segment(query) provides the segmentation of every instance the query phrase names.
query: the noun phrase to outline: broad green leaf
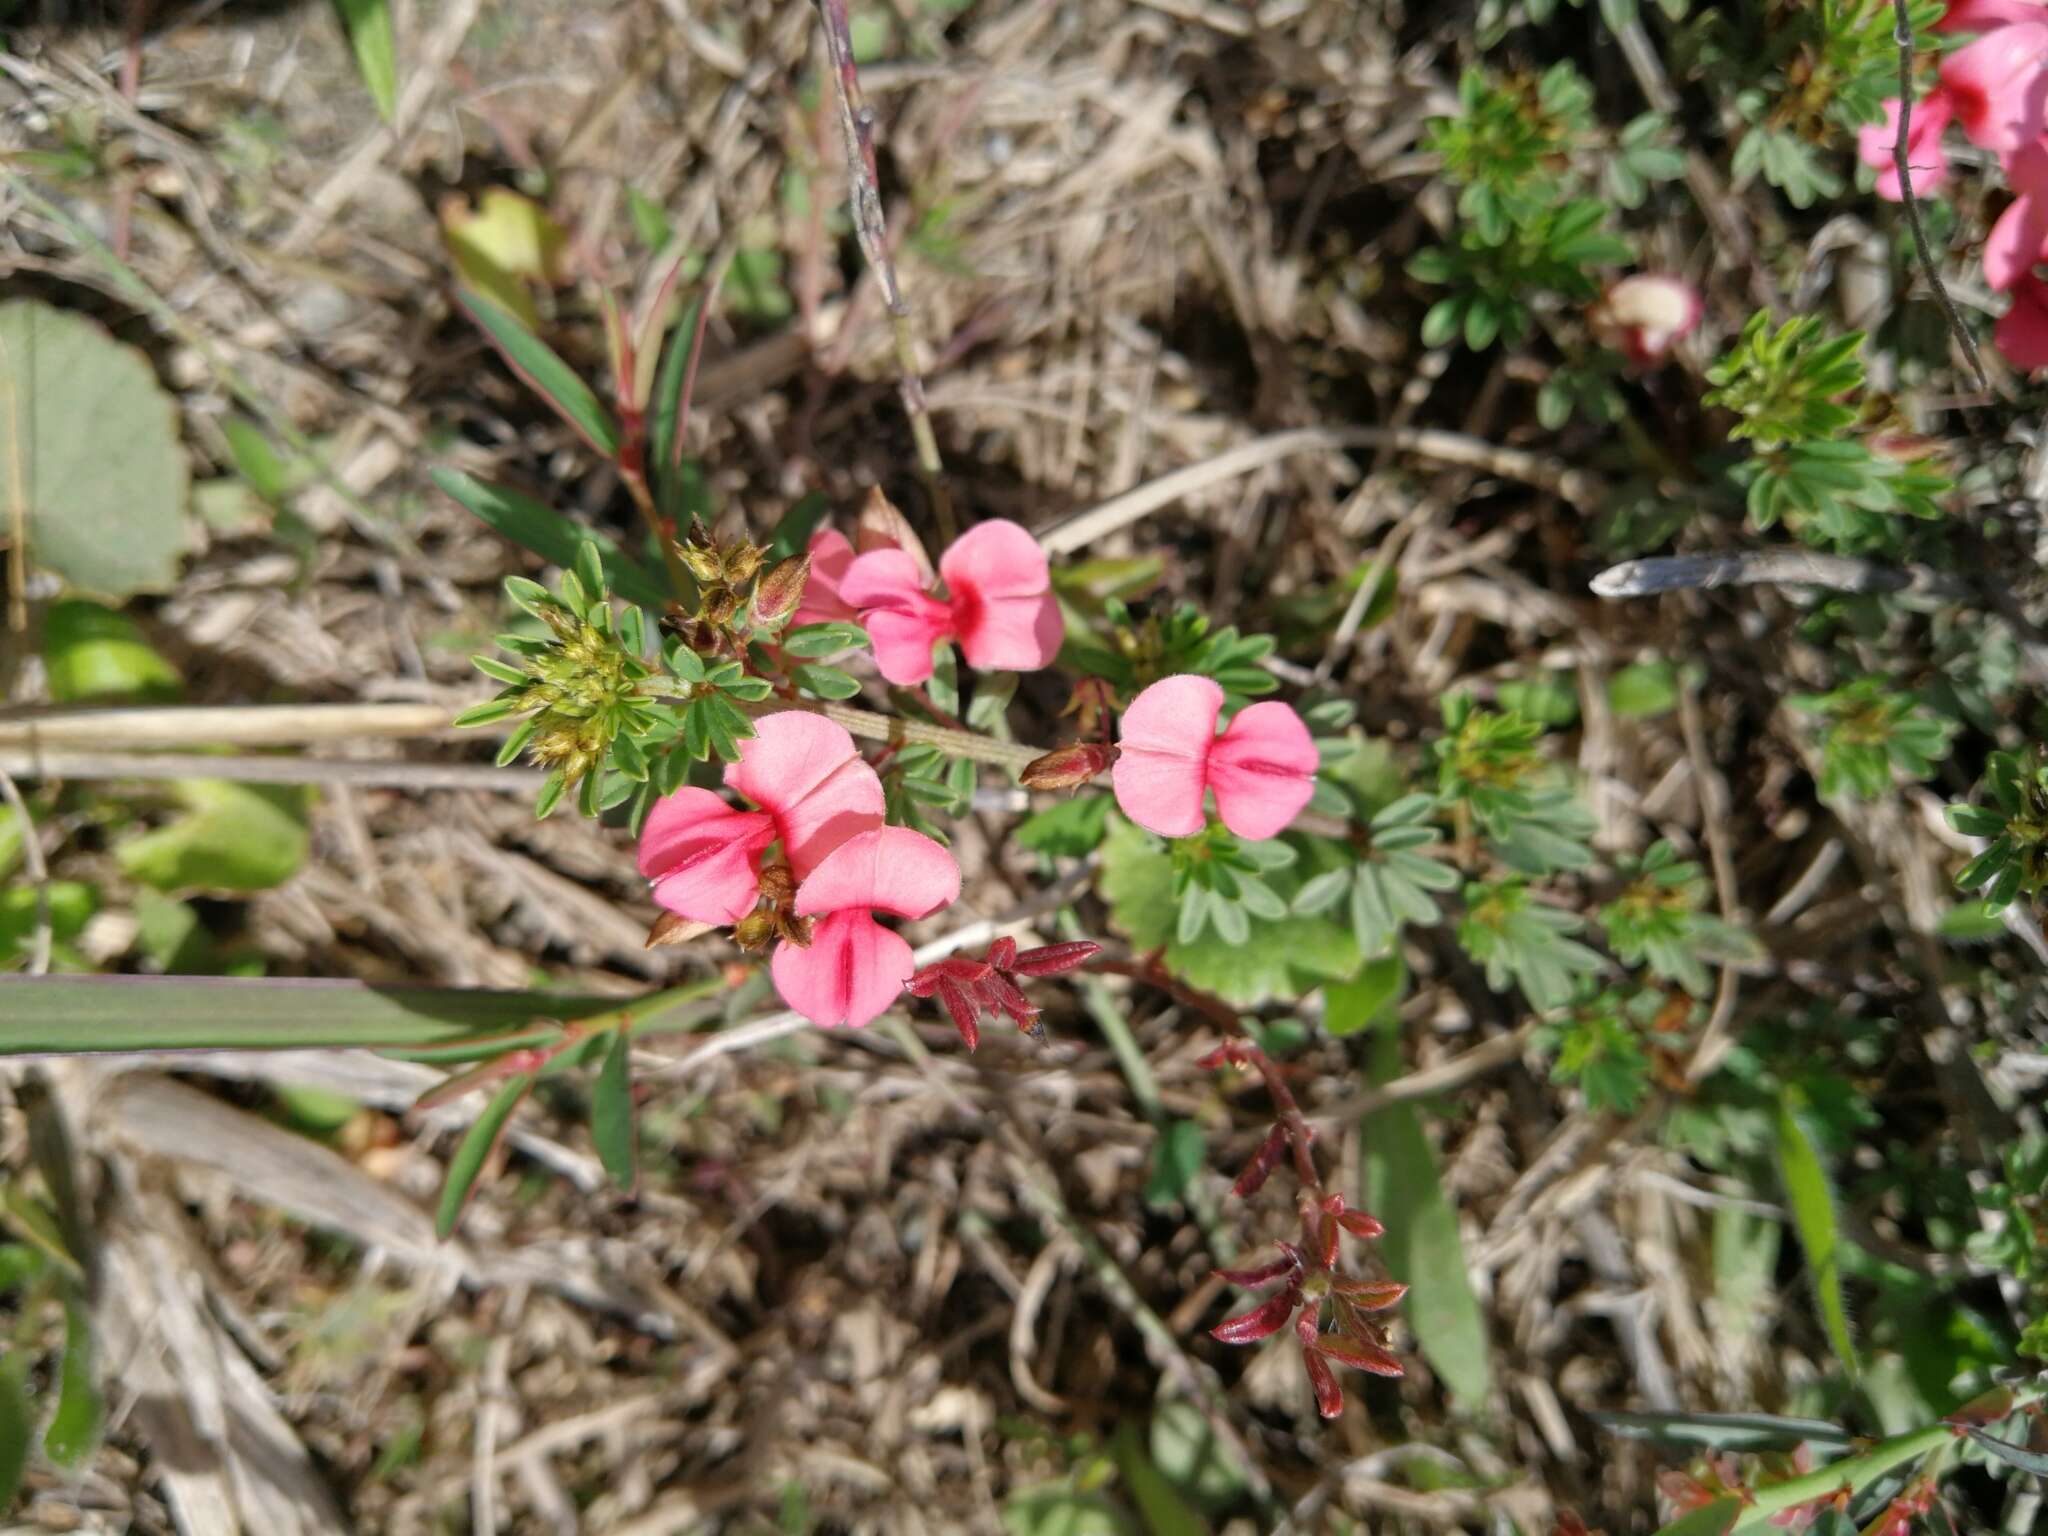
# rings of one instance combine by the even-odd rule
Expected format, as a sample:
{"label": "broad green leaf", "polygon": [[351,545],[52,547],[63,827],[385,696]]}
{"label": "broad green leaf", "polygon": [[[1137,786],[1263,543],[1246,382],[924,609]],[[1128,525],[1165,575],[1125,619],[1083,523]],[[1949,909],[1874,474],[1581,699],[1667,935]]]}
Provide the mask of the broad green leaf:
{"label": "broad green leaf", "polygon": [[4,1515],[12,1506],[26,1468],[29,1448],[33,1435],[33,1418],[26,1392],[27,1354],[18,1348],[0,1356],[0,1515]]}
{"label": "broad green leaf", "polygon": [[790,668],[790,675],[800,687],[822,699],[841,700],[853,697],[860,692],[860,683],[843,670],[816,663],[797,663]]}
{"label": "broad green leaf", "polygon": [[[532,332],[540,319],[532,294],[532,285],[552,282],[559,273],[567,235],[542,205],[507,187],[485,188],[475,207],[459,195],[445,202],[441,214],[444,238],[461,284],[498,304]],[[383,3],[379,0],[336,0],[340,3]]]}
{"label": "broad green leaf", "polygon": [[617,424],[584,380],[532,330],[521,323],[518,317],[491,299],[472,290],[458,289],[457,300],[489,337],[512,369],[566,422],[574,428],[594,450],[609,459],[616,454],[620,439]]}
{"label": "broad green leaf", "polygon": [[[42,978],[0,977],[0,1054],[117,1052],[208,1048],[263,1049],[348,1047],[433,1049],[444,1053],[503,1048],[508,1036],[619,1010],[619,998],[542,992],[370,985],[359,981],[276,978],[55,976]],[[657,994],[631,1005],[636,1029],[664,1019],[708,990],[700,984]]]}
{"label": "broad green leaf", "polygon": [[174,701],[183,688],[179,671],[149,644],[139,625],[125,615],[98,603],[68,598],[51,604],[44,617],[42,650],[52,701],[63,704],[91,701],[149,703]]}
{"label": "broad green leaf", "polygon": [[[1205,923],[1192,939],[1181,939],[1170,857],[1143,832],[1120,817],[1111,816],[1102,849],[1101,895],[1110,903],[1113,923],[1141,953],[1165,946],[1167,969],[1190,984],[1241,1006],[1253,1006],[1275,996],[1301,994],[1321,982],[1350,975],[1359,968],[1359,952],[1348,928],[1323,917],[1290,916],[1277,921],[1248,917],[1244,943],[1220,943]],[[1269,882],[1288,899],[1303,881],[1322,871],[1304,860],[1296,868],[1273,871]]]}
{"label": "broad green leaf", "polygon": [[[250,785],[196,778],[170,785],[170,792],[184,807],[186,812],[162,827],[115,845],[115,859],[131,877],[163,891],[194,889],[240,892],[274,888],[295,874],[305,859],[309,840],[305,817],[309,792],[295,786]],[[195,772],[203,771],[204,757],[194,757]]]}
{"label": "broad green leaf", "polygon": [[389,0],[333,0],[359,70],[381,118],[388,124],[395,121],[398,89],[396,46]]}
{"label": "broad green leaf", "polygon": [[1034,814],[1019,825],[1013,835],[1020,845],[1038,852],[1056,856],[1081,857],[1098,847],[1106,832],[1108,814],[1113,802],[1110,795],[1099,793],[1083,793]]}
{"label": "broad green leaf", "polygon": [[30,560],[84,591],[115,598],[170,585],[185,543],[184,513],[189,479],[174,405],[142,352],[118,342],[92,320],[36,301],[0,303],[0,509],[8,507],[20,487]]}
{"label": "broad green leaf", "polygon": [[633,1189],[637,1178],[637,1138],[630,1077],[631,1038],[625,1030],[613,1031],[613,1041],[594,1084],[591,1111],[592,1134],[602,1163],[613,1180],[621,1189]]}
{"label": "broad green leaf", "polygon": [[1136,1428],[1128,1419],[1118,1425],[1110,1446],[1120,1472],[1122,1489],[1135,1505],[1150,1536],[1207,1536],[1208,1524],[1150,1458]]}
{"label": "broad green leaf", "polygon": [[[97,889],[77,881],[53,881],[45,888],[54,952],[61,960],[68,946],[75,942],[99,906]],[[0,967],[28,951],[38,923],[38,891],[24,881],[0,889]]]}
{"label": "broad green leaf", "polygon": [[1860,1367],[1844,1301],[1840,1268],[1842,1247],[1833,1192],[1816,1147],[1799,1117],[1800,1102],[1796,1090],[1786,1089],[1777,1109],[1777,1136],[1780,1171],[1821,1316],[1832,1348],[1852,1381],[1859,1375]]}
{"label": "broad green leaf", "polygon": [[1392,1009],[1406,988],[1407,975],[1402,957],[1397,953],[1367,963],[1353,979],[1325,984],[1324,1028],[1330,1035],[1341,1038],[1378,1025],[1393,1023]]}
{"label": "broad green leaf", "polygon": [[477,1179],[509,1125],[511,1117],[537,1080],[532,1074],[521,1074],[505,1081],[459,1143],[444,1182],[437,1207],[436,1231],[444,1239],[453,1234]]}
{"label": "broad green leaf", "polygon": [[[1443,1188],[1440,1171],[1414,1105],[1400,1102],[1366,1116],[1362,1122],[1365,1206],[1387,1229],[1376,1248],[1394,1278],[1411,1286],[1401,1310],[1426,1360],[1456,1398],[1473,1409],[1485,1401],[1491,1386],[1489,1347],[1485,1322],[1465,1264],[1456,1211]],[[1387,1030],[1374,1039],[1371,1058],[1373,1080],[1384,1084],[1400,1074],[1399,1035]]]}
{"label": "broad green leaf", "polygon": [[1200,1126],[1191,1121],[1177,1119],[1168,1122],[1155,1142],[1144,1197],[1147,1205],[1156,1208],[1172,1205],[1183,1200],[1190,1183],[1206,1163],[1206,1144]]}
{"label": "broad green leaf", "polygon": [[66,1303],[65,1345],[58,1375],[58,1402],[44,1434],[44,1449],[51,1462],[67,1470],[80,1466],[96,1447],[104,1419],[104,1405],[98,1388],[95,1343],[89,1315],[82,1301],[70,1300]]}
{"label": "broad green leaf", "polygon": [[440,466],[429,471],[439,488],[499,533],[553,565],[567,570],[574,565],[580,548],[586,541],[597,546],[610,589],[628,601],[660,609],[671,597],[664,585],[624,552],[608,537],[580,527],[559,513],[522,494],[476,480],[465,472]]}

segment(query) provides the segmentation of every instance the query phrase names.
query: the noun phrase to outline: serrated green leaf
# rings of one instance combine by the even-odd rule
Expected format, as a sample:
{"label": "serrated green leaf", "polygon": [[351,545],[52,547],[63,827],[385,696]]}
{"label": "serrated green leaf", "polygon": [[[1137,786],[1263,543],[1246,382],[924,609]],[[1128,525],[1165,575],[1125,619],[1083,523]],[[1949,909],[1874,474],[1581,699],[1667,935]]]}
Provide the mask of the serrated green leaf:
{"label": "serrated green leaf", "polygon": [[508,1128],[512,1116],[537,1079],[531,1074],[520,1074],[502,1084],[478,1118],[465,1133],[451,1161],[437,1205],[436,1231],[444,1240],[455,1232],[476,1180]]}
{"label": "serrated green leaf", "polygon": [[170,586],[184,548],[188,474],[174,403],[143,353],[118,341],[85,316],[33,300],[0,303],[0,488],[18,488],[30,563],[56,573],[81,591],[116,598]]}
{"label": "serrated green leaf", "polygon": [[617,1030],[592,1089],[591,1116],[592,1135],[601,1161],[616,1185],[623,1189],[632,1190],[637,1178],[637,1140],[630,1077],[631,1039],[625,1030]]}

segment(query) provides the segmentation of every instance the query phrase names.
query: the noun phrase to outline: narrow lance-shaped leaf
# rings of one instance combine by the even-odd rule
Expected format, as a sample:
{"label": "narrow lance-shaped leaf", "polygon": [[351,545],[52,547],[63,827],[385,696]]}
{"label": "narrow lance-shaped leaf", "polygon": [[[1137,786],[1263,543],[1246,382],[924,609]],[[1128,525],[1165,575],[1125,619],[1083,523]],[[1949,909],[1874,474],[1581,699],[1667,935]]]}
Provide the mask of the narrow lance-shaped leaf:
{"label": "narrow lance-shaped leaf", "polygon": [[96,1447],[105,1413],[98,1387],[91,1319],[81,1300],[67,1301],[64,1353],[59,1372],[58,1402],[44,1437],[44,1450],[53,1463],[67,1469],[79,1466]]}
{"label": "narrow lance-shaped leaf", "polygon": [[33,1432],[33,1421],[26,1394],[25,1380],[28,1362],[25,1353],[16,1349],[0,1357],[0,1515],[11,1507],[26,1468],[28,1452]]}
{"label": "narrow lance-shaped leaf", "polygon": [[549,345],[501,306],[471,290],[458,290],[457,298],[519,376],[595,450],[609,459],[616,454],[620,440],[617,424],[587,384]]}
{"label": "narrow lance-shaped leaf", "polygon": [[529,1073],[507,1081],[492,1098],[476,1122],[465,1133],[450,1164],[437,1207],[436,1230],[445,1239],[456,1229],[477,1179],[501,1141],[513,1114],[537,1080]]}
{"label": "narrow lance-shaped leaf", "polygon": [[567,569],[573,565],[583,544],[596,545],[610,589],[628,601],[660,609],[670,597],[662,583],[605,536],[577,526],[557,511],[517,492],[483,482],[459,470],[436,466],[430,473],[438,487],[497,532],[551,564]]}
{"label": "narrow lance-shaped leaf", "polygon": [[396,120],[398,82],[395,36],[389,0],[334,0],[359,70],[382,119],[388,124]]}
{"label": "narrow lance-shaped leaf", "polygon": [[1780,1168],[1794,1222],[1806,1258],[1817,1303],[1830,1344],[1852,1381],[1861,1371],[1843,1297],[1840,1267],[1840,1236],[1833,1193],[1816,1148],[1798,1116],[1796,1093],[1787,1089],[1778,1106],[1777,1133]]}
{"label": "narrow lance-shaped leaf", "polygon": [[636,1125],[630,1078],[631,1042],[626,1030],[616,1031],[594,1085],[591,1112],[592,1133],[601,1161],[614,1182],[622,1189],[633,1189],[637,1176]]}

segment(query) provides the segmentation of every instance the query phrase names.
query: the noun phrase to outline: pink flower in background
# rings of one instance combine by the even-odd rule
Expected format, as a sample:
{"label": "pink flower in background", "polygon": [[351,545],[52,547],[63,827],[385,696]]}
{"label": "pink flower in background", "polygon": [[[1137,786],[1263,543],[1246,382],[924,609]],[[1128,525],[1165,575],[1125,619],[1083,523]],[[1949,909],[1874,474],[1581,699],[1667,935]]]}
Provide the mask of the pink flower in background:
{"label": "pink flower in background", "polygon": [[1119,756],[1111,775],[1117,804],[1133,822],[1166,838],[1191,836],[1204,828],[1204,795],[1213,790],[1219,817],[1232,834],[1254,840],[1272,837],[1286,827],[1310,800],[1319,757],[1306,726],[1290,707],[1276,702],[1255,703],[1238,713],[1220,737],[1215,730],[1225,697],[1221,686],[1205,676],[1181,675],[1158,681],[1139,695],[1122,717]]}
{"label": "pink flower in background", "polygon": [[854,549],[845,536],[831,529],[819,528],[812,535],[806,548],[811,558],[810,574],[799,606],[789,622],[792,627],[828,622],[858,622],[858,611],[842,599],[841,590],[846,574],[856,558]]}
{"label": "pink flower in background", "polygon": [[2005,155],[2038,138],[2044,130],[2044,112],[2048,112],[2048,17],[2041,22],[2006,26],[1988,33],[1946,57],[1939,68],[1941,87],[1953,109],[1954,116],[1973,143]]}
{"label": "pink flower in background", "polygon": [[1933,30],[1940,32],[1989,32],[2008,25],[2021,25],[2048,20],[2048,12],[2043,12],[2044,0],[1957,0],[1947,7],[1943,18],[1934,24]]}
{"label": "pink flower in background", "polygon": [[660,906],[689,920],[717,925],[735,924],[754,908],[759,895],[761,854],[779,840],[797,879],[802,880],[847,839],[883,825],[884,796],[879,777],[860,757],[848,732],[817,715],[791,710],[758,719],[755,736],[741,744],[740,760],[725,770],[725,783],[760,806],[761,810],[738,810],[708,790],[685,786],[660,800],[649,813],[639,844],[639,869],[654,884],[653,897]]}
{"label": "pink flower in background", "polygon": [[[1913,105],[1909,127],[1907,154],[1915,196],[1927,195],[1945,183],[1949,175],[1949,162],[1940,141],[1953,116],[1954,108],[1948,93],[1938,87]],[[1858,130],[1858,157],[1877,171],[1875,190],[1885,200],[1901,201],[1903,196],[1894,153],[1898,129],[1899,99],[1887,100],[1883,123],[1866,125]]]}
{"label": "pink flower in background", "polygon": [[961,874],[951,854],[933,839],[905,828],[881,826],[843,841],[812,870],[796,892],[795,914],[815,920],[808,947],[779,943],[771,960],[771,973],[781,998],[792,1008],[820,1026],[863,1027],[887,1009],[916,971],[911,948],[902,937],[880,926],[872,915],[877,910],[912,919],[929,915],[958,898]]}
{"label": "pink flower in background", "polygon": [[2048,257],[2048,144],[2036,141],[2018,150],[2006,159],[2007,178],[2017,196],[1995,224],[1987,241],[1983,258],[1986,278],[1994,289],[2009,290]]}
{"label": "pink flower in background", "polygon": [[1003,519],[978,524],[949,547],[938,563],[948,596],[932,596],[914,558],[901,549],[885,548],[857,556],[839,589],[844,599],[861,611],[861,622],[872,637],[879,670],[893,684],[923,683],[933,672],[932,647],[941,641],[957,640],[968,664],[980,670],[1035,670],[1046,666],[1058,651],[1064,625],[1051,590],[1046,554],[1022,527]]}
{"label": "pink flower in background", "polygon": [[2048,369],[2048,282],[2030,272],[2023,275],[2012,289],[2012,304],[1995,329],[1994,342],[2000,352],[2016,367],[2029,372]]}
{"label": "pink flower in background", "polygon": [[1681,279],[1657,274],[1634,274],[1613,283],[1588,315],[1601,342],[1622,352],[1640,366],[1661,363],[1677,341],[1697,327],[1704,309],[1698,289]]}

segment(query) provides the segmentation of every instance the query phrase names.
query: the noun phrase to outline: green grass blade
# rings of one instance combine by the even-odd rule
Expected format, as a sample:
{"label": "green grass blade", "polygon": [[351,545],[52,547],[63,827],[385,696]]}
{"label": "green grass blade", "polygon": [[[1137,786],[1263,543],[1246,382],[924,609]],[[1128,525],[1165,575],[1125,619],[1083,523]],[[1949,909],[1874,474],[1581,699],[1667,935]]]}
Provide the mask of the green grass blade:
{"label": "green grass blade", "polygon": [[440,1194],[436,1217],[436,1233],[445,1239],[454,1233],[477,1179],[507,1130],[512,1115],[536,1082],[534,1074],[522,1074],[504,1083],[463,1137],[452,1160]]}
{"label": "green grass blade", "polygon": [[388,124],[396,120],[398,84],[395,34],[388,0],[333,0],[345,30],[359,70],[382,119]]}
{"label": "green grass blade", "polygon": [[269,978],[52,976],[0,978],[0,1056],[36,1053],[61,1054],[190,1049],[267,1049],[452,1045],[517,1029],[542,1020],[569,1021],[619,1009],[621,999],[533,992],[372,985],[354,981]]}
{"label": "green grass blade", "polygon": [[33,1420],[27,1398],[25,1381],[28,1364],[26,1353],[16,1348],[0,1358],[0,1515],[4,1515],[12,1505],[26,1469],[28,1451],[33,1433]]}
{"label": "green grass blade", "polygon": [[[1491,1384],[1489,1345],[1485,1324],[1463,1255],[1456,1212],[1442,1186],[1439,1168],[1414,1106],[1403,1102],[1367,1115],[1362,1123],[1365,1205],[1387,1230],[1375,1246],[1393,1277],[1411,1286],[1402,1311],[1432,1369],[1466,1407],[1477,1407],[1486,1400]],[[1375,1081],[1386,1082],[1400,1073],[1399,1042],[1395,1031],[1381,1031],[1373,1042],[1371,1061]]]}
{"label": "green grass blade", "polygon": [[614,1031],[611,1045],[594,1084],[591,1112],[592,1133],[601,1161],[614,1182],[622,1189],[632,1190],[637,1180],[636,1128],[630,1078],[631,1037],[625,1030]]}
{"label": "green grass blade", "polygon": [[660,610],[669,599],[665,587],[607,537],[577,526],[558,512],[520,493],[482,482],[461,471],[438,466],[429,472],[439,488],[501,535],[556,566],[567,569],[573,566],[580,546],[587,542],[597,547],[610,588],[625,600]]}
{"label": "green grass blade", "polygon": [[621,439],[617,424],[584,380],[543,340],[503,307],[469,289],[458,289],[457,300],[490,339],[513,370],[596,451],[608,459],[615,456]]}
{"label": "green grass blade", "polygon": [[51,1462],[65,1470],[80,1466],[96,1447],[104,1420],[104,1406],[97,1382],[94,1341],[90,1318],[81,1300],[67,1300],[65,1341],[58,1381],[58,1402],[44,1436],[44,1449]]}
{"label": "green grass blade", "polygon": [[1777,1133],[1780,1170],[1795,1227],[1804,1251],[1816,1299],[1830,1344],[1852,1382],[1858,1378],[1860,1369],[1843,1295],[1840,1266],[1840,1237],[1833,1192],[1817,1149],[1797,1114],[1797,1096],[1789,1090],[1779,1099]]}

